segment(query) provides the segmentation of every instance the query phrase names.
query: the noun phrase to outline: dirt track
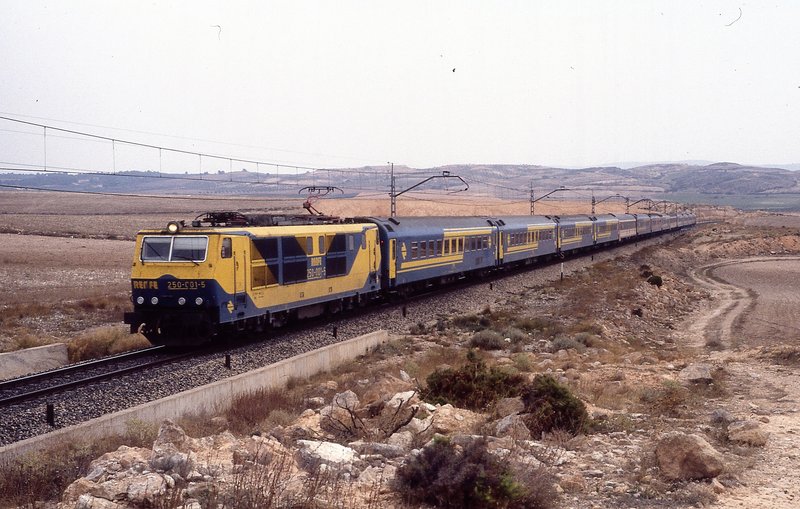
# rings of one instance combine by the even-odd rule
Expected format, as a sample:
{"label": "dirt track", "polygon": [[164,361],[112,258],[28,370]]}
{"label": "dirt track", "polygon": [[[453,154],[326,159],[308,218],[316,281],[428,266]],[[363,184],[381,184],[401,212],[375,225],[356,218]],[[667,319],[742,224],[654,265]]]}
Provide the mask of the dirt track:
{"label": "dirt track", "polygon": [[695,272],[695,279],[714,294],[713,308],[701,311],[682,337],[689,347],[701,347],[709,342],[716,350],[706,356],[717,365],[724,365],[730,376],[729,384],[732,394],[726,410],[741,418],[760,420],[771,438],[765,447],[748,451],[752,455],[737,459],[741,471],[737,476],[740,484],[722,493],[714,507],[795,508],[800,505],[800,399],[800,372],[796,365],[783,366],[763,355],[763,347],[800,346],[800,294],[796,290],[800,281],[800,257],[779,258],[771,257],[727,261],[709,266]]}

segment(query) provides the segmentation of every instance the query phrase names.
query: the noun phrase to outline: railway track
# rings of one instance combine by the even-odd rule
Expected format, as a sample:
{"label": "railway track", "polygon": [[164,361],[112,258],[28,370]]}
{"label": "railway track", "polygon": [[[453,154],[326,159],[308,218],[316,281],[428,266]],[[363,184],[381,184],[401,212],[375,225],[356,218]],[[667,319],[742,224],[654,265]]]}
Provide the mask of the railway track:
{"label": "railway track", "polygon": [[188,353],[180,354],[170,354],[165,347],[160,346],[153,347],[94,360],[70,365],[64,367],[7,380],[0,382],[0,408],[30,399],[47,396],[69,389],[116,377],[149,367],[176,361],[193,354]]}

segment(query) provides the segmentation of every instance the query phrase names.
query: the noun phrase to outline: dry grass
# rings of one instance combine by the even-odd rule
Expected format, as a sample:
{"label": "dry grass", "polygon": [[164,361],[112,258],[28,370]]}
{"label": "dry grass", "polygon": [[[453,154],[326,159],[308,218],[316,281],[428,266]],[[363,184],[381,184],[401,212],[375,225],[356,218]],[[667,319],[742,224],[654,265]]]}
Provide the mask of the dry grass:
{"label": "dry grass", "polygon": [[231,406],[225,413],[229,428],[232,432],[242,434],[250,434],[262,431],[267,431],[278,425],[285,425],[293,421],[305,408],[305,398],[300,387],[293,390],[278,389],[259,390],[236,398],[231,402]]}
{"label": "dry grass", "polygon": [[[38,302],[32,303],[21,303],[5,306],[0,311],[0,337],[6,338],[0,343],[0,351],[11,351],[59,342],[71,343],[76,332],[81,332],[96,326],[107,324],[121,324],[122,314],[131,305],[127,295],[116,294],[90,297],[77,300],[64,300],[50,305]],[[141,337],[122,338],[121,334],[110,347],[111,354],[139,347],[144,344]],[[98,333],[92,332],[94,342],[108,343],[108,332]],[[82,334],[77,343],[87,342],[86,334]],[[61,292],[52,292],[51,298],[58,298]]]}
{"label": "dry grass", "polygon": [[591,373],[587,373],[577,383],[577,391],[584,400],[596,406],[607,409],[616,410],[623,410],[633,406],[636,392],[633,387],[623,381],[613,380],[614,376]]}
{"label": "dry grass", "polygon": [[106,438],[64,443],[47,450],[23,456],[0,464],[0,507],[39,507],[40,502],[58,500],[66,487],[76,479],[88,473],[88,465],[95,459],[105,453],[116,450],[120,445],[151,448],[157,434],[157,428],[138,421],[130,421],[126,433]]}
{"label": "dry grass", "polygon": [[101,327],[82,335],[68,343],[68,354],[70,362],[77,362],[90,359],[94,359],[138,349],[149,347],[150,343],[141,334],[130,334],[126,326],[118,326]]}

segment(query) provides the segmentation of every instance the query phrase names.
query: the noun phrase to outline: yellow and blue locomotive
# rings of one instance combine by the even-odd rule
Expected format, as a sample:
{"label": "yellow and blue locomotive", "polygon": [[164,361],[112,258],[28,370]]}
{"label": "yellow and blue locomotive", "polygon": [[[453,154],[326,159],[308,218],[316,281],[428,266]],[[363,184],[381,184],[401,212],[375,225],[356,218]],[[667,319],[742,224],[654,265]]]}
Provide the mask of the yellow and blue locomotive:
{"label": "yellow and blue locomotive", "polygon": [[292,317],[302,318],[340,310],[366,301],[376,296],[381,284],[380,266],[381,258],[376,225],[367,223],[314,224],[258,226],[239,215],[231,213],[212,213],[188,227],[172,221],[165,230],[142,230],[137,236],[131,283],[134,312],[125,314],[125,322],[156,344],[197,343],[210,338],[226,328],[255,329],[282,324]]}

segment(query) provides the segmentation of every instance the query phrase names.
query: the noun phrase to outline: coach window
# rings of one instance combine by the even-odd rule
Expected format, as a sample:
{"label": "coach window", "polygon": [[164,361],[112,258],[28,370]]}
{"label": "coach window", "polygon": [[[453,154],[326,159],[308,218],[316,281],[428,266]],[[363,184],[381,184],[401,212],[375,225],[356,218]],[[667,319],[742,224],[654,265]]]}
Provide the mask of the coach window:
{"label": "coach window", "polygon": [[227,237],[222,239],[221,258],[230,258],[232,255],[232,243],[231,238]]}
{"label": "coach window", "polygon": [[458,245],[457,249],[459,253],[463,252],[463,243],[464,239],[460,237],[459,239],[458,237]]}
{"label": "coach window", "polygon": [[437,240],[436,243],[436,250],[435,254],[438,255],[439,255],[443,254],[442,245],[442,240]]}
{"label": "coach window", "polygon": [[348,249],[349,251],[353,251],[355,249],[354,246],[354,239],[353,235],[349,234],[348,236],[347,234]]}
{"label": "coach window", "polygon": [[416,259],[418,256],[418,243],[416,242],[411,242],[410,257],[412,259]]}
{"label": "coach window", "polygon": [[318,238],[319,254],[323,254],[325,251],[325,237],[323,236],[319,236]]}
{"label": "coach window", "polygon": [[313,238],[311,237],[306,237],[306,254],[308,255],[312,255],[313,253]]}
{"label": "coach window", "polygon": [[443,254],[448,255],[450,254],[451,243],[451,239],[445,239],[444,244],[444,250]]}

